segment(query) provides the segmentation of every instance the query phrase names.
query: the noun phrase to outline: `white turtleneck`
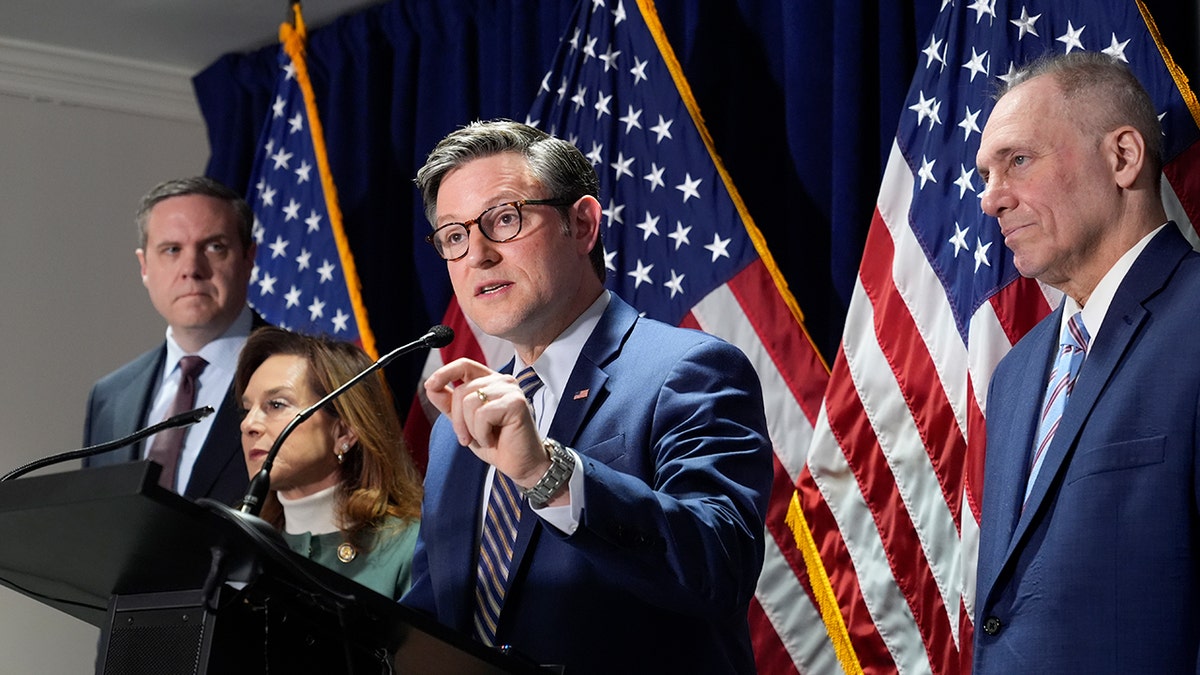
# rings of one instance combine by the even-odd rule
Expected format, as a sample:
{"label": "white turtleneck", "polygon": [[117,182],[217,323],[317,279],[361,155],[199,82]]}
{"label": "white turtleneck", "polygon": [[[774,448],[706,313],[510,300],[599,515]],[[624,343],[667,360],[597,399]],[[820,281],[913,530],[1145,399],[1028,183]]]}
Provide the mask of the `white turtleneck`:
{"label": "white turtleneck", "polygon": [[277,496],[282,506],[284,514],[284,531],[289,534],[298,534],[309,533],[319,535],[340,531],[335,514],[337,484],[310,495],[296,499],[289,499],[278,493]]}

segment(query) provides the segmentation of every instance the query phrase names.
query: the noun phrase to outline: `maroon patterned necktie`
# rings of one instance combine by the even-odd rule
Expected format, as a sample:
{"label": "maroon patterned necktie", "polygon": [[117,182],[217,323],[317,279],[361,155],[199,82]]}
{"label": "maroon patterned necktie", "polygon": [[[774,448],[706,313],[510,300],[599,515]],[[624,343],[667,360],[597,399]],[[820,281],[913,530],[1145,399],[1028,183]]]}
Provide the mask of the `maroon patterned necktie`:
{"label": "maroon patterned necktie", "polygon": [[[163,466],[159,481],[160,485],[175,492],[176,475],[187,426],[165,430],[156,434],[147,457]],[[181,375],[177,391],[164,420],[194,408],[198,378],[208,364],[201,356],[184,356],[179,363]]]}

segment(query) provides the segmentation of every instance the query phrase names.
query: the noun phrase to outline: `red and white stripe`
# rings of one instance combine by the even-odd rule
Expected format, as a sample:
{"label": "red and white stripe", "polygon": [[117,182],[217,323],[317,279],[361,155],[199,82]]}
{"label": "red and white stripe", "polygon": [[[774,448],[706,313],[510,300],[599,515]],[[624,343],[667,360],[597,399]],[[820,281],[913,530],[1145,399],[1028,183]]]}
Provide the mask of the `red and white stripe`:
{"label": "red and white stripe", "polygon": [[[829,375],[805,332],[790,313],[766,267],[759,260],[698,303],[681,325],[702,329],[735,344],[751,359],[762,380],[770,437],[775,449],[775,481],[767,521],[767,552],[750,617],[760,673],[830,673],[846,665],[870,673],[953,673],[969,671],[982,475],[986,386],[997,363],[1019,338],[1058,303],[1058,292],[1023,278],[1007,286],[976,311],[969,324],[969,349],[962,344],[944,295],[907,222],[914,177],[893,146],[838,355]],[[812,534],[854,652],[841,663],[825,629],[803,558],[785,518],[794,493]],[[512,357],[510,346],[477,330],[452,301],[443,320],[457,332],[452,345],[429,354],[425,376],[444,363],[464,355],[498,368]],[[1200,190],[1187,181],[1200,174],[1200,148],[1194,148],[1165,169],[1164,198],[1169,214],[1196,246],[1200,239],[1191,225],[1200,213]],[[415,455],[423,466],[431,420],[437,416],[418,389],[405,431]]]}
{"label": "red and white stripe", "polygon": [[[762,382],[769,437],[775,451],[775,478],[766,521],[766,553],[750,616],[758,668],[761,673],[824,672],[837,661],[821,625],[820,615],[808,594],[804,562],[796,548],[794,536],[785,521],[796,480],[801,472],[829,374],[809,338],[788,308],[763,262],[758,260],[694,306],[682,325],[700,328],[739,347],[752,362]],[[808,655],[803,663],[796,659],[799,654]]]}
{"label": "red and white stripe", "polygon": [[[944,292],[909,227],[913,177],[897,146],[893,146],[841,343],[821,412],[816,422],[806,470],[797,483],[799,503],[815,539],[855,652],[851,661],[865,672],[952,673],[969,671],[981,494],[987,384],[996,365],[1020,337],[1059,303],[1059,292],[1027,279],[1016,280],[983,304],[970,320],[968,347],[962,343]],[[1200,241],[1193,229],[1199,193],[1170,188],[1197,174],[1189,170],[1199,153],[1191,151],[1167,167],[1163,193],[1170,215],[1196,246]],[[797,670],[816,671],[827,657],[819,651],[809,660],[797,659]]]}
{"label": "red and white stripe", "polygon": [[[827,672],[838,663],[821,626],[821,618],[807,594],[805,568],[785,519],[798,477],[802,471],[828,374],[813,344],[784,301],[766,265],[758,260],[696,304],[680,325],[704,330],[741,348],[757,370],[763,387],[769,435],[775,450],[775,480],[768,517],[766,559],[750,615],[760,673]],[[456,331],[452,345],[429,354],[424,371],[426,377],[447,361],[468,356],[497,369],[512,358],[511,346],[483,333],[466,319],[456,302],[451,302],[443,322]],[[437,416],[419,386],[404,430],[414,455],[424,466],[430,423]],[[808,654],[803,663],[796,660],[796,654]]]}

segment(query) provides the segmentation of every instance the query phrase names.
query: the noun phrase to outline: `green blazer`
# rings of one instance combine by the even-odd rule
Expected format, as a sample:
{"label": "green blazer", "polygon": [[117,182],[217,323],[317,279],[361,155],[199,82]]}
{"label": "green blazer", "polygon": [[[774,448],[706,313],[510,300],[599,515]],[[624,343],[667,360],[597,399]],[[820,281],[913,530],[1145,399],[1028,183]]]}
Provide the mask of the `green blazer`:
{"label": "green blazer", "polygon": [[[373,533],[368,546],[350,547],[344,533],[337,532],[320,535],[283,533],[283,537],[291,550],[360,584],[392,599],[398,599],[411,585],[412,560],[419,529],[419,521],[390,518],[383,527]],[[339,552],[344,543],[348,548]]]}

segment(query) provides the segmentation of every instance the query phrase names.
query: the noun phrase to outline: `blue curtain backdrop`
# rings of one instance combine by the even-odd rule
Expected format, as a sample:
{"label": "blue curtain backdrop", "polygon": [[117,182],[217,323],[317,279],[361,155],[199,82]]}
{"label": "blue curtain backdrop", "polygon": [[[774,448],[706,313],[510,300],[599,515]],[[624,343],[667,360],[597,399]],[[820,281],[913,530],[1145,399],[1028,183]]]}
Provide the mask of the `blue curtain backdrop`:
{"label": "blue curtain backdrop", "polygon": [[[832,3],[822,0],[657,0],[658,14],[691,86],[719,152],[796,297],[819,350],[833,361],[880,182],[908,85],[942,0],[854,0]],[[308,61],[349,241],[357,263],[370,323],[382,352],[414,338],[439,321],[451,294],[444,264],[422,238],[429,229],[412,178],[433,145],[449,131],[471,120],[501,117],[524,120],[577,0],[391,0],[309,32]],[[223,56],[193,79],[213,152],[206,173],[238,189],[246,189],[258,135],[268,111],[275,75],[276,45],[255,52]],[[1168,43],[1186,67],[1195,54],[1195,8],[1161,0],[1149,3]],[[424,357],[416,355],[389,368],[389,377],[403,403],[415,384]],[[633,0],[624,0],[626,12],[638,11]]]}

